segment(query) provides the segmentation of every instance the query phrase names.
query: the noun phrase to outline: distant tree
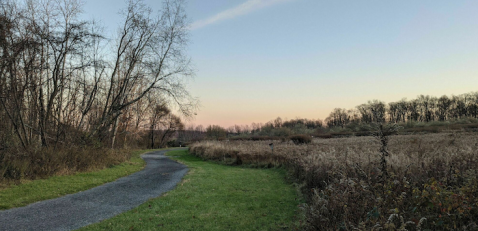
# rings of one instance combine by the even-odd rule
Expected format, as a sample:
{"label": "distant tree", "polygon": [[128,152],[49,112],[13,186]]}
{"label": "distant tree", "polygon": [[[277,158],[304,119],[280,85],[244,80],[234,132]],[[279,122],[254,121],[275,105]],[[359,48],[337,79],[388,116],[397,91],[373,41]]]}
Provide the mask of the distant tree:
{"label": "distant tree", "polygon": [[159,141],[159,145],[160,147],[164,147],[167,142],[171,139],[176,132],[184,129],[184,125],[181,120],[181,118],[173,114],[168,114],[162,123],[162,129],[159,131],[161,132]]}
{"label": "distant tree", "polygon": [[247,134],[251,133],[251,127],[250,129],[249,125],[246,124],[246,125],[241,126],[241,131],[242,129],[243,134]]}
{"label": "distant tree", "polygon": [[451,105],[451,100],[445,95],[444,95],[437,99],[437,109],[436,113],[439,121],[446,121],[449,113],[449,109]]}
{"label": "distant tree", "polygon": [[226,138],[227,134],[227,130],[222,127],[218,125],[211,125],[206,128],[206,136],[209,138],[217,140],[222,138]]}
{"label": "distant tree", "polygon": [[254,121],[251,125],[251,133],[259,133],[261,130],[262,124],[260,123],[254,123]]}
{"label": "distant tree", "polygon": [[370,112],[371,110],[372,118],[372,122],[379,123],[384,123],[386,120],[385,115],[386,117],[386,106],[384,102],[378,100],[368,101]]}
{"label": "distant tree", "polygon": [[419,108],[419,104],[418,100],[414,99],[416,100],[410,100],[412,101],[408,102],[407,109],[409,112],[409,114],[408,119],[412,121],[418,121],[420,117]]}
{"label": "distant tree", "polygon": [[234,125],[234,129],[236,134],[240,134],[244,132],[243,128],[239,125]]}
{"label": "distant tree", "polygon": [[368,101],[368,103],[367,104],[363,104],[356,107],[358,111],[361,115],[361,122],[368,124],[373,123],[381,123],[385,122],[386,118],[386,106],[384,102],[378,100],[374,100],[372,101]]}
{"label": "distant tree", "polygon": [[279,128],[282,127],[282,119],[279,117],[277,117],[274,121],[273,123],[275,128]]}
{"label": "distant tree", "polygon": [[469,115],[474,118],[477,118],[478,116],[478,92],[472,92],[474,93],[470,93],[470,104],[468,108],[469,112]]}
{"label": "distant tree", "polygon": [[[167,107],[165,103],[163,103],[152,107],[150,117],[150,148],[155,148],[155,137],[154,135],[156,130],[158,130],[161,128],[166,127],[169,125],[167,121],[163,121],[165,120],[167,116],[169,116],[171,112],[169,108]],[[162,141],[163,137],[161,140]]]}
{"label": "distant tree", "polygon": [[350,121],[350,117],[348,114],[346,109],[335,108],[325,120],[327,124],[328,127],[340,127],[344,128],[346,124]]}
{"label": "distant tree", "polygon": [[397,109],[397,122],[401,121],[402,122],[406,122],[407,118],[408,110],[408,104],[405,98],[396,103]]}
{"label": "distant tree", "polygon": [[399,121],[400,119],[400,115],[398,105],[399,104],[395,102],[391,102],[390,101],[388,110],[389,118],[389,122],[393,122],[395,123]]}
{"label": "distant tree", "polygon": [[436,100],[428,95],[424,96],[425,95],[421,95],[417,97],[418,106],[419,120],[423,122],[429,122],[433,120],[433,115],[434,115],[433,111],[435,107],[436,103],[435,104]]}
{"label": "distant tree", "polygon": [[226,129],[227,131],[228,136],[230,134],[235,134],[236,133],[235,128],[234,126],[230,126]]}
{"label": "distant tree", "polygon": [[178,141],[185,142],[199,141],[204,139],[205,137],[205,132],[203,126],[201,125],[196,126],[192,125],[189,125],[183,129],[179,130],[178,131]]}

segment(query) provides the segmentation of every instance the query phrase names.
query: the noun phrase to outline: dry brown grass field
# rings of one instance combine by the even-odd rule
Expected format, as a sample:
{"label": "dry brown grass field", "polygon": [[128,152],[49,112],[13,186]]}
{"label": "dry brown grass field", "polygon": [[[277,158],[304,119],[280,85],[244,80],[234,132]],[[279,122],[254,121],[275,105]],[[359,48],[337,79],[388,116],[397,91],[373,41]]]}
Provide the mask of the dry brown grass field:
{"label": "dry brown grass field", "polygon": [[297,181],[308,203],[303,206],[306,216],[306,228],[312,230],[477,230],[478,208],[478,134],[453,132],[421,135],[401,135],[389,136],[389,142],[386,148],[390,154],[385,157],[386,168],[381,168],[381,144],[376,137],[362,137],[327,139],[315,139],[309,144],[296,145],[291,142],[274,142],[273,154],[267,141],[205,141],[193,144],[190,148],[191,153],[205,159],[214,160],[233,165],[241,164],[259,167],[286,167]]}

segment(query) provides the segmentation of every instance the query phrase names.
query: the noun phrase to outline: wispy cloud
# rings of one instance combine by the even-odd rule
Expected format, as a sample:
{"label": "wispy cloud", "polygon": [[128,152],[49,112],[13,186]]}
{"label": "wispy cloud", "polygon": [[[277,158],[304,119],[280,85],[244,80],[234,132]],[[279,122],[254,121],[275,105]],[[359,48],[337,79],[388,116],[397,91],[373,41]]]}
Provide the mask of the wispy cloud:
{"label": "wispy cloud", "polygon": [[206,26],[212,24],[225,20],[234,18],[238,16],[244,15],[256,10],[269,6],[283,2],[292,1],[290,0],[248,0],[242,4],[232,8],[226,10],[206,19],[197,21],[191,24],[190,29],[193,30],[201,28]]}

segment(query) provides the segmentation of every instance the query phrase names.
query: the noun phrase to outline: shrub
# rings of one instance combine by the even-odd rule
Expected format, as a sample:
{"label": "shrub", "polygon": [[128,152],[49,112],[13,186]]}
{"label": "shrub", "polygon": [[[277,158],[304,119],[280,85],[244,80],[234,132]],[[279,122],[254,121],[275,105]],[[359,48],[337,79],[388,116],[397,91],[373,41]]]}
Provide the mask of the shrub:
{"label": "shrub", "polygon": [[122,163],[131,157],[131,152],[125,149],[120,150],[104,148],[90,148],[86,147],[72,146],[73,147],[50,148],[40,148],[32,150],[15,150],[11,149],[7,151],[0,151],[0,182],[16,181],[24,179],[34,180],[34,179],[47,177],[55,175],[65,175],[85,171],[100,169]]}
{"label": "shrub", "polygon": [[306,144],[311,143],[312,140],[310,136],[306,135],[293,135],[295,136],[290,136],[289,138],[293,143],[297,145],[302,144]]}

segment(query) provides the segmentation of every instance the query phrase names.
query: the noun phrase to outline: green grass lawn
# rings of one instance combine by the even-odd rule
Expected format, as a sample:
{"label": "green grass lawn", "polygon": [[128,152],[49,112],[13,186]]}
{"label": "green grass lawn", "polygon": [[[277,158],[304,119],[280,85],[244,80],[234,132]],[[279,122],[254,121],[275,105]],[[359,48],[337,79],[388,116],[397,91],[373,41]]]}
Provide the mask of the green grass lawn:
{"label": "green grass lawn", "polygon": [[99,171],[91,172],[79,173],[72,175],[51,177],[47,179],[43,179],[26,182],[22,184],[9,187],[0,191],[0,210],[1,210],[24,206],[31,203],[48,199],[56,198],[61,196],[86,190],[131,174],[140,170],[145,166],[145,162],[140,158],[140,154],[144,153],[152,150],[140,150],[134,152],[130,161],[108,168]]}
{"label": "green grass lawn", "polygon": [[298,206],[302,201],[297,198],[297,192],[294,186],[286,182],[284,169],[257,169],[226,166],[204,161],[199,158],[189,155],[187,151],[170,151],[168,154],[189,167],[190,171],[178,185],[175,189],[158,198],[148,201],[137,208],[101,222],[85,227],[79,230],[222,230],[289,230],[294,224],[294,218],[298,213]]}

